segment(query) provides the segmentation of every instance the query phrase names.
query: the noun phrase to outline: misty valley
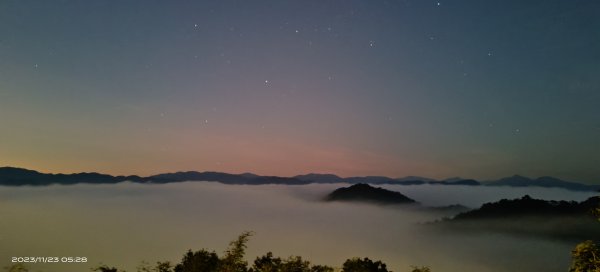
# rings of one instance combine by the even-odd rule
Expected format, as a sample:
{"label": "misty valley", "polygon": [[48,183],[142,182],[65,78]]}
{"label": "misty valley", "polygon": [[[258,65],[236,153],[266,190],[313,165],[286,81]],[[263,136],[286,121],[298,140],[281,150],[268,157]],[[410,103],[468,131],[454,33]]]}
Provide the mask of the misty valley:
{"label": "misty valley", "polygon": [[229,241],[248,230],[254,233],[247,242],[245,260],[251,263],[258,257],[270,252],[285,259],[289,256],[301,256],[312,263],[340,269],[346,260],[356,257],[383,261],[391,271],[411,271],[411,265],[430,267],[432,271],[567,271],[571,261],[571,251],[580,241],[600,238],[596,219],[584,211],[589,207],[597,207],[598,200],[594,191],[570,191],[562,188],[516,187],[422,184],[411,185],[330,183],[293,185],[274,184],[252,185],[234,185],[211,182],[183,182],[156,184],[123,182],[115,184],[88,184],[0,187],[0,213],[3,219],[0,223],[0,267],[10,267],[10,256],[79,256],[88,258],[86,263],[26,263],[30,271],[86,271],[103,265],[114,266],[127,271],[136,271],[140,264],[160,261],[181,262],[184,252],[204,249],[220,253],[226,251]]}
{"label": "misty valley", "polygon": [[452,1],[436,0],[250,1],[230,0],[146,1],[0,0],[0,272],[538,272],[600,272],[600,0],[563,1]]}

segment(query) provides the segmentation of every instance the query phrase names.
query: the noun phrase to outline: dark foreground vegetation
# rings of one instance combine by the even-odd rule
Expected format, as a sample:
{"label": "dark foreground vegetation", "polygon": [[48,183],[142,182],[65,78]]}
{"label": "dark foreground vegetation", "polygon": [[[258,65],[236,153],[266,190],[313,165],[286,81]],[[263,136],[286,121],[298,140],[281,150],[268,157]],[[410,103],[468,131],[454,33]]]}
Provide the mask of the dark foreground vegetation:
{"label": "dark foreground vegetation", "polygon": [[[152,266],[147,263],[143,263],[136,268],[136,272],[332,272],[336,271],[347,272],[391,272],[383,261],[374,261],[368,258],[354,258],[348,259],[343,263],[341,268],[335,268],[323,265],[315,265],[299,256],[291,256],[287,258],[274,257],[271,252],[256,258],[251,265],[245,260],[246,245],[252,232],[244,232],[235,240],[230,243],[228,248],[221,257],[214,251],[210,251],[203,249],[194,252],[190,250],[184,254],[181,261],[177,264],[173,264],[169,261],[157,262]],[[103,272],[126,272],[114,266],[103,265],[91,269],[92,271]],[[23,264],[17,264],[7,268],[7,272],[30,272]],[[432,272],[428,267],[411,267],[411,272]]]}
{"label": "dark foreground vegetation", "polygon": [[[256,258],[250,266],[244,259],[247,241],[252,234],[251,232],[244,232],[235,240],[231,242],[228,249],[224,252],[223,256],[219,256],[216,252],[203,249],[195,252],[190,250],[185,253],[180,263],[173,265],[169,262],[157,262],[155,266],[151,266],[144,264],[137,268],[137,272],[332,272],[336,271],[353,272],[389,272],[385,263],[378,261],[374,261],[368,258],[353,258],[346,260],[343,264],[341,269],[335,269],[329,266],[311,264],[310,261],[305,260],[300,256],[293,256],[283,259],[279,257],[274,257],[271,251],[262,256]],[[117,268],[104,265],[91,270],[102,272],[124,272]],[[413,272],[426,272],[431,271],[426,267],[413,267]]]}
{"label": "dark foreground vegetation", "polygon": [[[274,257],[271,252],[256,258],[250,266],[244,259],[247,241],[252,234],[251,232],[244,232],[235,240],[230,243],[229,247],[221,257],[214,251],[203,249],[195,252],[190,250],[185,253],[181,261],[175,265],[168,261],[156,262],[155,266],[144,262],[136,268],[136,272],[339,272],[392,272],[383,261],[374,261],[366,257],[361,259],[356,257],[348,259],[343,263],[341,268],[322,265],[315,265],[299,256],[291,256],[285,259]],[[577,245],[572,252],[572,262],[568,272],[600,272],[600,249],[593,241],[588,240]],[[97,272],[127,272],[113,266],[101,265],[90,269]],[[7,272],[30,272],[28,268],[22,264],[16,264],[10,267],[6,267]],[[425,266],[420,267],[412,266],[410,272],[431,272],[430,268]]]}
{"label": "dark foreground vegetation", "polygon": [[[244,259],[247,242],[252,233],[244,232],[235,240],[230,243],[228,248],[221,257],[214,251],[208,251],[204,249],[194,252],[190,250],[185,253],[180,263],[173,265],[169,261],[158,262],[153,266],[142,264],[137,268],[137,272],[332,272],[336,271],[347,272],[391,272],[383,261],[374,261],[368,258],[360,258],[356,257],[348,259],[343,263],[341,269],[323,265],[314,265],[300,256],[291,256],[285,259],[273,256],[272,251],[256,258],[251,266]],[[568,272],[600,272],[600,249],[591,239],[578,244],[571,253],[572,257],[572,262]],[[100,272],[126,272],[115,267],[104,265],[91,269]],[[412,266],[410,272],[431,272],[430,268],[425,266],[420,267]],[[592,208],[593,213],[598,219],[600,215],[600,208]],[[25,270],[10,270],[10,272],[28,272]]]}

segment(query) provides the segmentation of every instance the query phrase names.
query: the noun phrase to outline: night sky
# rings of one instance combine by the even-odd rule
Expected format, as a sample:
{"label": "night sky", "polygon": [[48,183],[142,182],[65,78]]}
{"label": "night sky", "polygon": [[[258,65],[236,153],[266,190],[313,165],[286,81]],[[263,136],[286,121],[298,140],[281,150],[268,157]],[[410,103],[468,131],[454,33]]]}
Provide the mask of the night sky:
{"label": "night sky", "polygon": [[389,1],[0,1],[0,164],[51,172],[95,171],[112,174],[152,174],[182,170],[205,170],[287,176],[311,172],[334,173],[342,176],[365,175],[451,177],[490,179],[516,174],[534,177],[547,175],[580,182],[600,183],[600,0],[467,1]]}

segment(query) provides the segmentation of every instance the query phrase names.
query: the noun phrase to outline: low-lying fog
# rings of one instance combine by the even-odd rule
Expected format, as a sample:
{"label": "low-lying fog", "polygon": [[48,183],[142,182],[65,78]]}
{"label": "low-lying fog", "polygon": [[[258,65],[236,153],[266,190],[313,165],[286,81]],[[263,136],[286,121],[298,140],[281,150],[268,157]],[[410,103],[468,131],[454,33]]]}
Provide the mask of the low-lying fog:
{"label": "low-lying fog", "polygon": [[[187,249],[197,250],[203,248],[216,251],[220,254],[236,236],[247,229],[255,232],[248,245],[247,259],[252,262],[256,256],[271,251],[277,256],[299,255],[314,263],[338,267],[348,258],[356,256],[383,260],[393,272],[410,271],[410,265],[427,265],[435,272],[480,271],[566,271],[569,265],[572,243],[492,234],[438,234],[426,231],[418,223],[439,219],[439,214],[387,206],[347,203],[324,203],[319,200],[329,192],[346,184],[316,184],[300,186],[267,185],[261,186],[227,185],[205,182],[187,182],[158,185],[146,185],[127,183],[115,185],[84,185],[33,187],[0,187],[0,268],[10,265],[11,257],[28,256],[81,256],[89,258],[86,264],[28,264],[32,271],[86,271],[101,263],[122,268],[131,272],[143,260],[151,262],[167,260],[177,263]],[[426,185],[412,186],[383,185],[387,189],[399,191],[427,206],[461,204],[471,207],[503,198],[519,198],[526,194],[536,198],[581,201],[595,194],[556,189],[453,186]]]}

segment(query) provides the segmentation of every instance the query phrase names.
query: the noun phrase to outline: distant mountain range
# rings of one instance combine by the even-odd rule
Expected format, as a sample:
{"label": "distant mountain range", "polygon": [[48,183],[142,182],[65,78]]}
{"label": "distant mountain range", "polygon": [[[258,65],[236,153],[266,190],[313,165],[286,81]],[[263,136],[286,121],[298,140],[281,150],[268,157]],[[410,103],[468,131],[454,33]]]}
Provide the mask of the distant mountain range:
{"label": "distant mountain range", "polygon": [[513,175],[515,176],[503,178],[498,180],[484,183],[485,185],[490,186],[501,186],[524,187],[530,186],[545,187],[554,187],[567,189],[577,191],[590,191],[588,190],[596,191],[600,189],[600,185],[589,185],[561,180],[556,178],[546,176],[533,179],[517,175]]}
{"label": "distant mountain range", "polygon": [[290,177],[260,176],[248,173],[240,174],[233,174],[218,172],[200,172],[192,171],[160,174],[146,177],[134,176],[113,176],[104,174],[94,173],[58,174],[48,174],[26,169],[10,167],[0,167],[0,185],[16,186],[25,185],[75,184],[80,183],[103,184],[113,184],[127,181],[138,183],[168,183],[188,181],[206,181],[219,182],[225,184],[246,184],[250,185],[271,184],[282,184],[293,185],[308,184],[309,182]]}
{"label": "distant mountain range", "polygon": [[246,184],[250,185],[271,184],[300,185],[314,183],[341,183],[356,184],[360,183],[373,184],[418,185],[426,184],[439,185],[500,186],[524,187],[528,186],[551,187],[580,191],[600,191],[600,185],[589,185],[565,181],[550,177],[543,177],[532,179],[516,175],[495,181],[483,182],[471,179],[453,178],[442,180],[436,180],[424,177],[412,176],[397,178],[381,176],[348,177],[344,178],[331,174],[308,174],[291,177],[265,176],[256,175],[251,173],[233,174],[218,172],[200,172],[194,171],[167,173],[143,177],[133,175],[127,176],[115,176],[97,173],[53,174],[41,173],[33,170],[11,167],[0,167],[0,185],[10,186],[64,184],[88,183],[97,184],[110,184],[128,181],[138,183],[166,183],[188,181],[209,181],[227,184]]}
{"label": "distant mountain range", "polygon": [[398,178],[393,178],[382,176],[373,176],[351,177],[344,178],[331,174],[307,174],[305,175],[300,175],[293,177],[295,178],[313,183],[344,183],[355,184],[362,183],[375,184],[410,185],[432,184],[437,185],[483,185],[479,182],[471,179],[454,178],[440,181],[430,178],[415,176],[410,176]]}

